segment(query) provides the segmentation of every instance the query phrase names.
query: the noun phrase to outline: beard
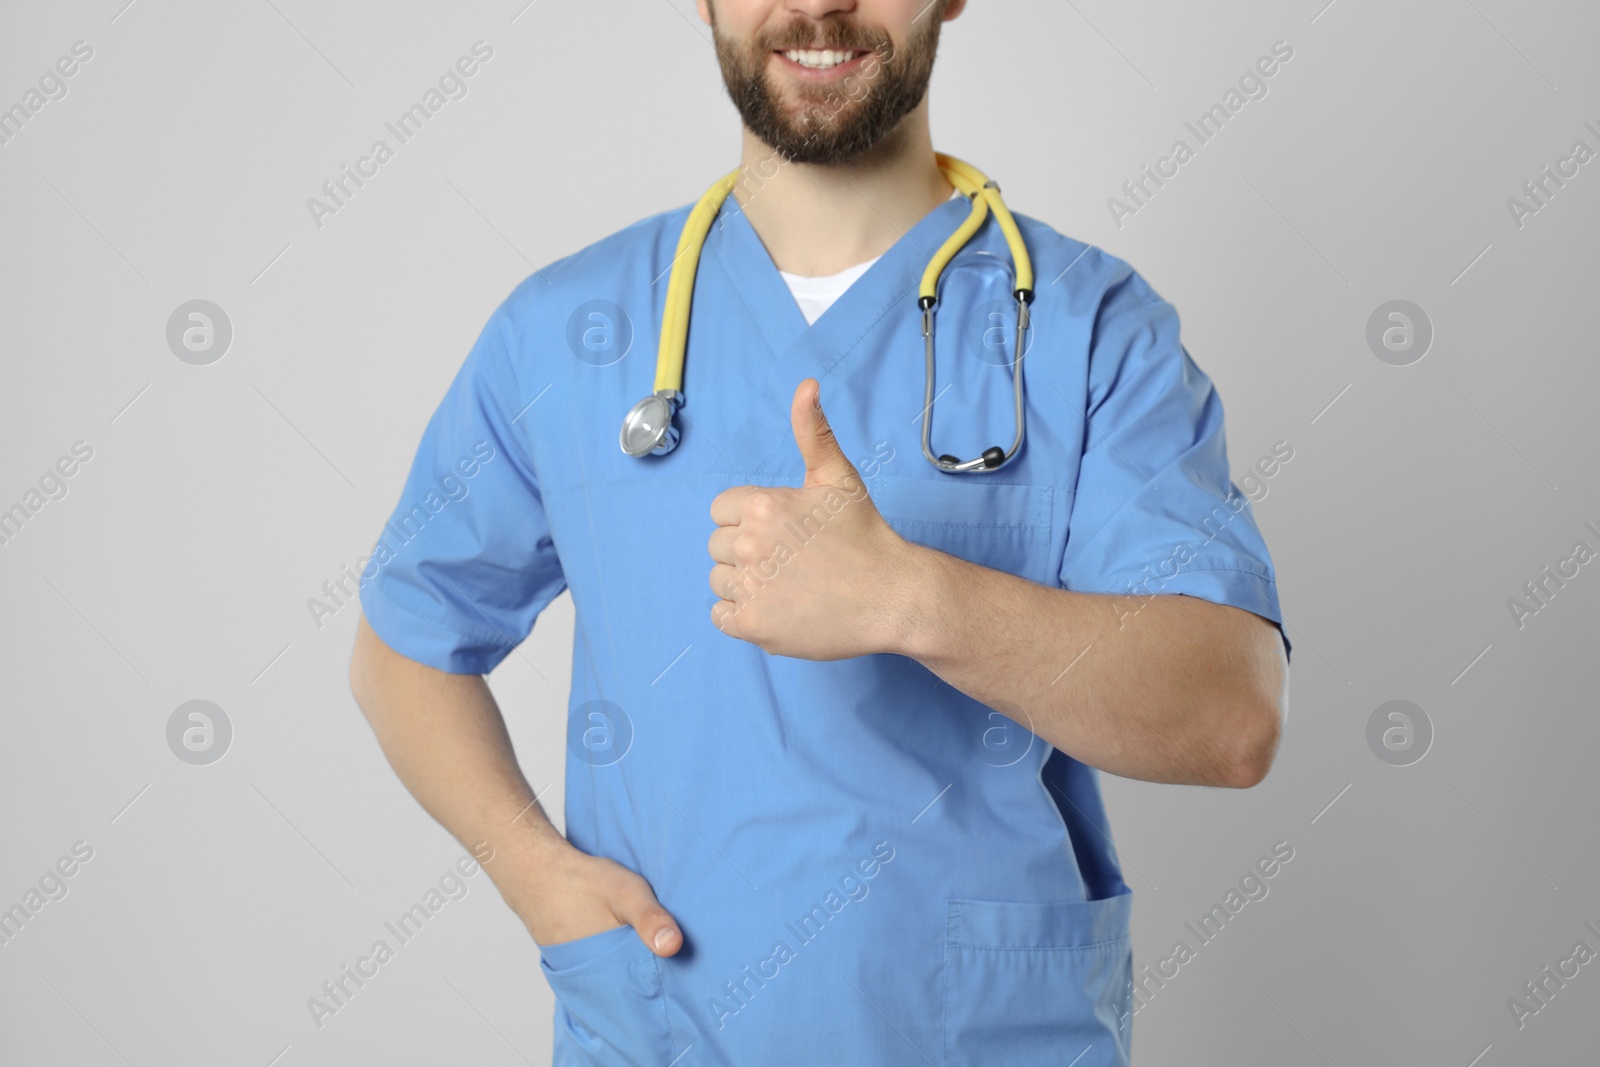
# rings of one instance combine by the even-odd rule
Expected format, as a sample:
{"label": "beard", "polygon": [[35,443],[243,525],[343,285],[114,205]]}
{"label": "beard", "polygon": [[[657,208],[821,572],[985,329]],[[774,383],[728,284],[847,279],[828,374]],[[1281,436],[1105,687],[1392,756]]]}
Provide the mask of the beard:
{"label": "beard", "polygon": [[813,22],[800,18],[779,32],[760,34],[750,41],[732,40],[718,32],[714,4],[710,5],[713,37],[725,86],[747,129],[788,162],[833,165],[849,162],[881,143],[925,97],[936,53],[944,3],[940,0],[926,10],[904,45],[897,50],[884,32],[832,18],[820,23],[822,49],[875,53],[863,58],[857,71],[830,85],[792,81],[786,86],[773,85],[772,54],[776,51],[810,48],[817,43]]}

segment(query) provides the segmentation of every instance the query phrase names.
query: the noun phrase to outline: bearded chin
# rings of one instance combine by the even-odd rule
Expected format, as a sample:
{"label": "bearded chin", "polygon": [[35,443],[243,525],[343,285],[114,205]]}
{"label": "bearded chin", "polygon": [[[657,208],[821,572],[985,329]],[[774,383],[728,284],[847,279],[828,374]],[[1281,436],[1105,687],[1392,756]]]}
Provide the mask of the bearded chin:
{"label": "bearded chin", "polygon": [[775,104],[771,95],[765,94],[743,116],[746,124],[767,144],[788,161],[812,164],[834,164],[844,162],[866,146],[860,128],[861,116],[830,112],[826,104],[807,102],[794,112],[787,114]]}
{"label": "bearded chin", "polygon": [[938,36],[938,20],[934,20],[925,38],[914,42],[902,52],[879,64],[872,77],[858,79],[865,82],[864,96],[859,85],[806,87],[797,94],[797,103],[786,107],[768,78],[768,52],[744,59],[730,42],[717,40],[725,86],[747,129],[788,162],[824,165],[842,164],[862,155],[888,136],[925,96]]}

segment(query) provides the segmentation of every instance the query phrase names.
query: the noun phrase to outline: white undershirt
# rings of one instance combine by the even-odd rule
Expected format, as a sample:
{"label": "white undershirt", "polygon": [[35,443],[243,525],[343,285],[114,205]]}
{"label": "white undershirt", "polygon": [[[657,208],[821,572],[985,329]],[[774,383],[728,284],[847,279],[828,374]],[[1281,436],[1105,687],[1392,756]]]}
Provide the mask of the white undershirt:
{"label": "white undershirt", "polygon": [[824,276],[803,276],[781,271],[780,275],[788,286],[808,324],[814,323],[830,305],[881,257],[875,258],[848,268],[838,273]]}
{"label": "white undershirt", "polygon": [[[832,303],[875,263],[880,256],[848,268],[838,273],[824,276],[805,276],[779,271],[780,275],[790,290],[808,324],[814,323]],[[952,195],[952,199],[961,195],[958,189]]]}

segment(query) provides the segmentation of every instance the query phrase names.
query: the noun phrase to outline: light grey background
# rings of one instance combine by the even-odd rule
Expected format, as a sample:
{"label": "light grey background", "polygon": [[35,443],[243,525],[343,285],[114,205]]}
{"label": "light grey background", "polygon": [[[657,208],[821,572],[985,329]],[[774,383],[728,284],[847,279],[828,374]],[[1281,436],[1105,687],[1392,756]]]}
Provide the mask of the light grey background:
{"label": "light grey background", "polygon": [[[0,907],[11,907],[79,840],[94,854],[0,954],[0,1062],[299,1065],[548,1062],[552,1005],[533,944],[482,873],[320,1029],[305,1004],[463,854],[402,790],[346,689],[355,606],[315,626],[306,601],[369,550],[398,493],[423,425],[493,307],[528,273],[648,214],[689,202],[738,159],[738,123],[690,0],[315,4],[307,0],[6,3],[0,30],[0,105],[10,106],[78,39],[95,54],[0,152],[1,507],[12,506],[80,439],[94,455],[0,553],[4,648]],[[1598,563],[1589,564],[1519,630],[1506,601],[1600,525],[1595,418],[1600,160],[1518,227],[1505,202],[1600,123],[1594,4],[1497,0],[974,3],[945,32],[932,90],[935,143],[1000,180],[1010,206],[1130,260],[1181,311],[1184,343],[1224,396],[1235,480],[1280,440],[1295,450],[1254,507],[1275,561],[1295,654],[1288,730],[1270,778],[1248,792],[1104,781],[1131,886],[1136,967],[1156,961],[1279,840],[1295,859],[1136,1016],[1139,1064],[1573,1064],[1597,1057],[1600,963],[1591,963],[1519,1031],[1506,1000],[1600,925],[1600,868],[1594,851]],[[563,595],[492,679],[529,777],[559,819],[572,608]],[[319,230],[304,204],[480,38],[495,50],[468,86]],[[1116,226],[1105,204],[1280,39],[1295,56],[1145,207]],[[1393,298],[1420,304],[1436,331],[1425,359],[1401,368],[1378,360],[1365,342],[1368,315]],[[175,359],[164,334],[174,308],[196,298],[216,302],[233,323],[232,347],[209,367]],[[1368,717],[1392,698],[1423,707],[1436,734],[1425,760],[1396,768],[1368,749]],[[195,767],[168,750],[168,717],[196,698],[222,707],[234,734],[222,760]]]}

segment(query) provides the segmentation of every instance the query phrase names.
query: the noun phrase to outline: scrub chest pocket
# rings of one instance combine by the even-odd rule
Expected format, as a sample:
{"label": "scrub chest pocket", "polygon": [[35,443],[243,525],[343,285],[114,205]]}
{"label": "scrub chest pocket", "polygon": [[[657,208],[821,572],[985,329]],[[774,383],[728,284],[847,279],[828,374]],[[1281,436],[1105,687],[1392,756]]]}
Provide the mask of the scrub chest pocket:
{"label": "scrub chest pocket", "polygon": [[869,491],[881,515],[902,537],[978,564],[1000,570],[1043,584],[1057,586],[1050,573],[1053,486],[1046,484],[1009,483],[989,480],[992,474],[942,474],[931,470],[927,478],[882,473],[869,481]]}
{"label": "scrub chest pocket", "polygon": [[1131,946],[1127,925],[1131,893],[1097,900],[1054,902],[948,901],[945,953],[943,1066],[952,1067],[1004,1064],[1008,1067],[1114,1067],[1128,1062],[1130,1034],[1122,1028],[1131,983]]}
{"label": "scrub chest pocket", "polygon": [[541,969],[557,1000],[554,1067],[586,1067],[666,1064],[674,1058],[660,967],[656,958],[631,926],[625,925],[575,940],[541,947]]}

